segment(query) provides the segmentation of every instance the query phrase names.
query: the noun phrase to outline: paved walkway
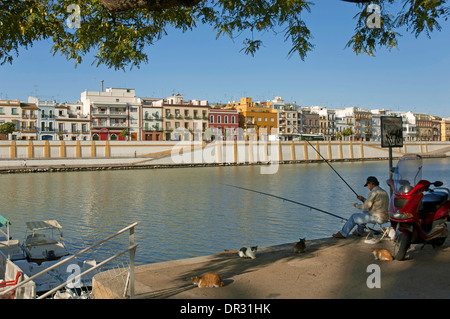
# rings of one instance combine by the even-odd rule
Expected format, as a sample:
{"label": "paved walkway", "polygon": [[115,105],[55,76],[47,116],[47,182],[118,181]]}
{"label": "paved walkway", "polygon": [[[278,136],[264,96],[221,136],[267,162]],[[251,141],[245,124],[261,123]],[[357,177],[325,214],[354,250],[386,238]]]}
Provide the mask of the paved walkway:
{"label": "paved walkway", "polygon": [[[367,244],[358,236],[342,240],[330,238],[308,241],[306,252],[302,254],[293,254],[293,243],[260,249],[255,260],[240,258],[235,251],[225,251],[215,255],[139,266],[135,270],[135,288],[136,298],[147,299],[299,299],[386,298],[450,298],[450,283],[448,274],[450,267],[450,240],[446,241],[442,247],[434,248],[428,245],[421,249],[421,245],[413,245],[409,252],[409,260],[385,262],[374,259],[371,251],[373,247],[381,247],[392,251],[393,245],[392,241],[385,241],[375,245]],[[216,271],[222,278],[225,285],[220,288],[198,288],[191,283],[190,277]],[[108,295],[97,295],[98,298],[120,298],[124,286],[111,288]],[[108,287],[109,283],[98,277],[97,285]],[[380,288],[368,287],[379,284]]]}
{"label": "paved walkway", "polygon": [[94,166],[99,165],[124,165],[137,164],[141,162],[149,160],[149,159],[136,158],[132,157],[128,157],[124,158],[103,158],[69,159],[28,159],[24,162],[24,159],[4,160],[0,159],[0,168],[25,168],[24,163],[25,163],[27,168],[37,167],[60,166],[74,167],[92,165]]}

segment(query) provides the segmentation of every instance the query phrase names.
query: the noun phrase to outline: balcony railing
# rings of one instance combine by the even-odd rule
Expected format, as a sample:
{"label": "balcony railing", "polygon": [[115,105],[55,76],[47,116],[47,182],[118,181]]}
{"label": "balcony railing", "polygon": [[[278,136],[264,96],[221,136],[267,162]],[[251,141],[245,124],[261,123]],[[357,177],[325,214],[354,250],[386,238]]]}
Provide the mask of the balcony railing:
{"label": "balcony railing", "polygon": [[27,133],[35,133],[37,132],[37,128],[22,128],[21,127],[20,132]]}
{"label": "balcony railing", "polygon": [[106,117],[110,116],[115,117],[126,117],[128,114],[125,112],[114,111],[110,112],[104,111],[94,111],[92,114],[93,116],[98,117]]}
{"label": "balcony railing", "polygon": [[120,128],[125,128],[129,126],[125,123],[93,123],[92,126],[94,128],[106,128],[111,127],[115,128],[119,127]]}
{"label": "balcony railing", "polygon": [[150,127],[146,127],[145,126],[144,131],[162,131],[162,128],[158,126],[154,127],[156,126],[152,126]]}

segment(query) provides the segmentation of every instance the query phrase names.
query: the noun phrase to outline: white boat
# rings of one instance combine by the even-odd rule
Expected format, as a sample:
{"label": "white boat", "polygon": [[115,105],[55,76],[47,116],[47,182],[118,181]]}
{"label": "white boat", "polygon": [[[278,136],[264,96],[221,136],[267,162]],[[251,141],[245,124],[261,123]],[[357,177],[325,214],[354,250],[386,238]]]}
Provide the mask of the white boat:
{"label": "white boat", "polygon": [[[10,226],[10,222],[4,216],[0,215],[0,293],[16,285],[21,281],[28,279],[28,277],[23,272],[14,262],[21,260],[26,260],[26,254],[22,249],[19,241],[11,238],[9,230]],[[13,290],[5,294],[1,294],[1,299],[7,299],[24,298],[26,299],[35,298],[36,294],[35,284],[31,281],[20,289],[18,290]]]}
{"label": "white boat", "polygon": [[[63,240],[62,227],[56,220],[46,220],[44,221],[26,222],[27,230],[22,247],[27,256],[28,261],[35,262],[39,264],[45,261],[57,260],[62,257],[69,255],[69,253],[64,244]],[[59,235],[57,240],[54,234]]]}
{"label": "white boat", "polygon": [[[45,220],[41,221],[26,222],[27,229],[22,247],[26,255],[26,260],[18,260],[14,263],[21,268],[23,272],[30,277],[64,260],[72,257],[65,245],[63,239],[63,234],[61,225],[55,220]],[[87,261],[76,258],[72,258],[71,260],[35,279],[36,289],[37,293],[48,291],[56,287],[65,282],[67,282],[66,288],[88,288],[92,286],[92,281],[95,271],[88,274],[76,281],[70,279],[96,265],[96,260],[91,260]]]}
{"label": "white boat", "polygon": [[[65,246],[63,239],[62,226],[55,220],[43,220],[45,221],[26,222],[27,229],[23,243],[21,244],[16,240],[12,240],[9,236],[9,227],[4,246],[0,247],[2,254],[7,257],[25,274],[29,277],[31,277],[66,259],[72,258],[71,260],[47,272],[33,280],[36,287],[36,293],[40,294],[50,290],[66,282],[65,289],[89,289],[92,285],[92,278],[97,271],[93,271],[77,280],[74,280],[76,275],[80,274],[96,265],[96,260],[81,260],[76,257],[74,259]],[[2,221],[0,217],[0,226]]]}

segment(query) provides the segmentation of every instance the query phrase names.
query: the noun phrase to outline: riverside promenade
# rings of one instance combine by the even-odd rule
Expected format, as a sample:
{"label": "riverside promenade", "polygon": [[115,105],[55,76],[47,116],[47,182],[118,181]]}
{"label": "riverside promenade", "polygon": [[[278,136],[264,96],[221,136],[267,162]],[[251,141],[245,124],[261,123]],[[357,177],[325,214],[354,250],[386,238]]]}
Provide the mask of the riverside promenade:
{"label": "riverside promenade", "polygon": [[[412,245],[409,251],[407,261],[385,261],[375,260],[371,248],[384,248],[392,252],[393,242],[387,239],[377,244],[367,244],[362,237],[350,236],[346,239],[325,238],[308,241],[305,252],[300,254],[293,254],[294,243],[290,243],[259,249],[255,260],[238,257],[237,251],[223,251],[213,255],[151,264],[135,267],[135,299],[186,299],[192,302],[207,299],[376,299],[380,298],[399,299],[425,299],[450,298],[450,282],[447,277],[450,266],[450,240],[446,241],[443,246],[434,248],[429,245]],[[106,278],[111,278],[106,274],[96,275],[93,291],[95,298],[106,298],[123,299],[124,286],[115,284]],[[190,277],[204,274],[210,272],[219,273],[224,283],[224,288],[199,288],[191,283]]]}
{"label": "riverside promenade", "polygon": [[[379,142],[325,141],[309,143],[305,141],[292,142],[236,141],[232,142],[224,141],[208,143],[186,142],[134,142],[100,141],[0,141],[0,173],[37,172],[75,170],[94,170],[117,169],[185,167],[198,166],[243,165],[258,165],[262,164],[272,166],[285,163],[298,163],[323,162],[323,158],[332,161],[348,161],[387,160],[389,156],[388,148],[382,148]],[[393,158],[399,158],[406,153],[416,153],[426,157],[443,157],[450,156],[450,142],[433,142],[409,142],[404,144],[403,148],[393,148]]]}

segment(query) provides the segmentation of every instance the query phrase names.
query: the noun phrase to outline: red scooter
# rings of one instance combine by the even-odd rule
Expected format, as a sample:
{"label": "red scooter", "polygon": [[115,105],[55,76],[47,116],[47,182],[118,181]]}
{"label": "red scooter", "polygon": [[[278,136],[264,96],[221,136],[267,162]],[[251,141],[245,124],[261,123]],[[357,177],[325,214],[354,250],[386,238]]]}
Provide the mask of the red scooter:
{"label": "red scooter", "polygon": [[449,218],[450,208],[450,189],[442,187],[443,183],[439,181],[432,183],[426,180],[421,180],[422,158],[418,155],[409,154],[401,157],[393,173],[393,178],[386,181],[393,193],[391,197],[389,208],[390,221],[392,226],[396,231],[396,235],[394,241],[394,253],[393,255],[396,260],[404,260],[407,251],[411,244],[425,243],[430,243],[433,247],[442,245],[445,241],[447,237],[447,225],[446,223]]}

